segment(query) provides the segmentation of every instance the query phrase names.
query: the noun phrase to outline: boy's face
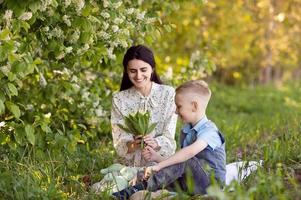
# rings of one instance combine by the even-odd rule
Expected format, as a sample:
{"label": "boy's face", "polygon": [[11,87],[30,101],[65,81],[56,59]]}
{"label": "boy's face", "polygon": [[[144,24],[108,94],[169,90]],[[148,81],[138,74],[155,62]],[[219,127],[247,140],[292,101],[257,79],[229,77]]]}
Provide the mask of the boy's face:
{"label": "boy's face", "polygon": [[181,94],[176,94],[175,98],[176,110],[176,114],[178,114],[181,119],[186,123],[193,123],[194,121],[194,117],[195,109],[192,102],[188,97],[190,96],[188,95],[189,96],[179,93]]}

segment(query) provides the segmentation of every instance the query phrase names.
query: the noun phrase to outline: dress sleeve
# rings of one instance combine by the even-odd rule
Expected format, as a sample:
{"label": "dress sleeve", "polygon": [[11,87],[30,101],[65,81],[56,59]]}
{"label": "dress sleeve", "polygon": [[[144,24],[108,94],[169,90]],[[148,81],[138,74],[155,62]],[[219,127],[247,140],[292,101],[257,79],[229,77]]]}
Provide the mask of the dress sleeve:
{"label": "dress sleeve", "polygon": [[132,160],[134,156],[134,154],[128,154],[127,152],[128,150],[126,144],[129,141],[133,140],[133,136],[132,135],[127,133],[121,129],[119,128],[117,124],[123,124],[123,116],[118,106],[118,99],[114,96],[112,101],[111,120],[112,132],[113,144],[116,151],[119,156],[126,159],[127,160]]}
{"label": "dress sleeve", "polygon": [[159,151],[160,155],[161,155],[166,158],[174,154],[176,149],[175,133],[177,120],[177,116],[175,113],[176,107],[174,101],[174,89],[173,92],[166,100],[167,101],[166,106],[166,116],[164,119],[164,124],[162,132],[162,134],[155,138],[159,146],[161,147]]}

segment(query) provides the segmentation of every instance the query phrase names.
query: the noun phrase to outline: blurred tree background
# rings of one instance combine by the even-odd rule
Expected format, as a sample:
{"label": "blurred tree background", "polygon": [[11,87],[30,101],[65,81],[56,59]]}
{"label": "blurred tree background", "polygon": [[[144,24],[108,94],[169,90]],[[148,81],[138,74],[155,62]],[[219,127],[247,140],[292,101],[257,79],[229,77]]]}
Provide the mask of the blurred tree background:
{"label": "blurred tree background", "polygon": [[[202,78],[220,85],[227,91],[227,87],[242,87],[275,84],[282,87],[288,80],[299,80],[301,75],[301,0],[258,0],[254,1],[240,0],[231,1],[219,0],[214,1],[202,0],[178,1],[154,0],[100,0],[0,0],[0,193],[0,199],[26,199],[47,197],[51,199],[82,198],[86,191],[80,177],[85,174],[93,174],[95,180],[99,180],[99,170],[112,163],[115,155],[112,148],[109,123],[112,93],[119,90],[122,72],[122,58],[127,48],[134,44],[144,44],[154,49],[159,73],[166,83],[176,86],[186,80]],[[225,113],[234,112],[233,116],[251,112],[247,98],[238,104],[235,98],[226,100],[227,94],[221,93],[220,102],[213,105],[224,105]],[[271,102],[275,99],[292,109],[300,110],[299,95],[282,88],[294,97],[275,97],[271,94]],[[240,127],[236,121],[230,128]],[[269,108],[265,116],[276,108]],[[228,124],[221,119],[220,124]]]}

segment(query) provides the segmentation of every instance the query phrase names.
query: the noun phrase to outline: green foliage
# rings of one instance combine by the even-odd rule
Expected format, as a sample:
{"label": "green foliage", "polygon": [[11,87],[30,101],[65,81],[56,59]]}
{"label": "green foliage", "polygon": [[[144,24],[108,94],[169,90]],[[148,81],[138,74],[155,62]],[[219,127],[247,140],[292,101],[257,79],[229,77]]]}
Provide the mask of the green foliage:
{"label": "green foliage", "polygon": [[[142,136],[142,137],[152,132],[156,126],[158,124],[156,123],[149,124],[150,120],[150,113],[151,112],[147,111],[143,113],[138,111],[134,114],[130,114],[124,118],[124,125],[120,124],[117,125],[120,127],[120,128],[128,133],[132,134],[136,136]],[[141,148],[143,148],[143,139],[141,142]]]}

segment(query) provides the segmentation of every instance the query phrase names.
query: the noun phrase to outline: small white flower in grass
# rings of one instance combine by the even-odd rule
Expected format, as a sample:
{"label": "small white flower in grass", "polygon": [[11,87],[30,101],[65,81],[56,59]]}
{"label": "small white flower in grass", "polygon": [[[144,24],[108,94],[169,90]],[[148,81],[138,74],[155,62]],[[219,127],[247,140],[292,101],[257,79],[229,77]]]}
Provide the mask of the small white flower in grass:
{"label": "small white flower in grass", "polygon": [[120,18],[115,18],[113,22],[116,24],[121,24],[124,20]]}
{"label": "small white flower in grass", "polygon": [[0,123],[0,127],[5,127],[5,122],[3,121],[1,122]]}
{"label": "small white flower in grass", "polygon": [[130,8],[126,10],[126,14],[130,15],[134,13],[134,8]]}
{"label": "small white flower in grass", "polygon": [[20,15],[18,19],[21,20],[25,21],[31,19],[32,17],[32,13],[30,12],[24,12],[21,16]]}
{"label": "small white flower in grass", "polygon": [[102,22],[102,28],[103,30],[107,30],[109,26],[109,24],[105,22]]}
{"label": "small white flower in grass", "polygon": [[143,20],[146,12],[144,11],[142,12],[137,14],[137,19],[139,20]]}
{"label": "small white flower in grass", "polygon": [[114,25],[113,24],[112,29],[114,33],[118,31],[119,29],[120,28],[116,25]]}
{"label": "small white flower in grass", "polygon": [[51,113],[50,112],[46,114],[44,114],[44,117],[48,119],[51,117]]}
{"label": "small white flower in grass", "polygon": [[107,0],[103,0],[103,7],[106,8],[109,6],[109,2]]}
{"label": "small white flower in grass", "polygon": [[110,18],[110,14],[106,12],[102,12],[101,15],[103,17],[107,19]]}
{"label": "small white flower in grass", "polygon": [[118,9],[122,4],[122,1],[118,1],[120,2],[113,3],[113,7],[114,9]]}

